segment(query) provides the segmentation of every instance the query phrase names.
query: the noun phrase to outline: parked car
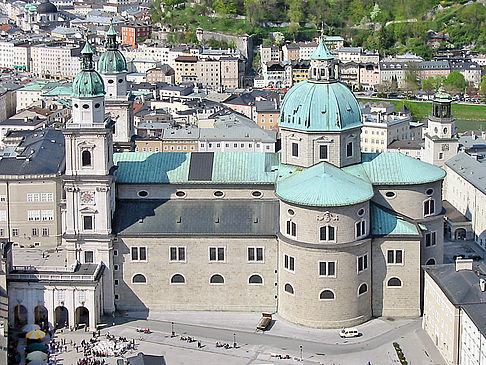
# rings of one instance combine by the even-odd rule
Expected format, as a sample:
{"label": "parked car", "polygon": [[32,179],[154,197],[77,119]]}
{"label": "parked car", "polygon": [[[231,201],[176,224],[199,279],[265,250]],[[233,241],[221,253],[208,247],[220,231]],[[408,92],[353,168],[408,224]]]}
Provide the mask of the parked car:
{"label": "parked car", "polygon": [[355,328],[343,328],[339,333],[340,337],[343,338],[352,338],[357,337],[361,335],[357,329]]}

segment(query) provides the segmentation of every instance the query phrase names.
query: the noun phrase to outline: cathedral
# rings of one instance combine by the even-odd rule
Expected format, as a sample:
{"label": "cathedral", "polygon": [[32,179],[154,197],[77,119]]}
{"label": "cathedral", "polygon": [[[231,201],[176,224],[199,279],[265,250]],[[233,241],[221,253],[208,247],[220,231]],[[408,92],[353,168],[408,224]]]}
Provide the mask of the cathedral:
{"label": "cathedral", "polygon": [[64,129],[65,165],[59,185],[61,237],[57,252],[65,265],[36,268],[36,280],[29,280],[29,269],[18,267],[9,274],[9,318],[13,325],[44,319],[57,326],[96,328],[102,315],[122,311],[142,313],[169,311],[223,311],[270,312],[291,323],[314,328],[338,328],[360,324],[374,317],[416,317],[421,315],[422,265],[442,263],[443,249],[442,169],[399,153],[360,153],[361,113],[357,100],[349,88],[337,80],[335,61],[322,39],[311,59],[310,78],[292,87],[283,100],[279,122],[282,146],[278,153],[166,153],[122,152],[133,134],[133,102],[127,93],[126,62],[119,50],[114,29],[109,28],[106,51],[100,58],[96,72],[91,45],[87,42],[82,52],[82,69],[73,82],[72,117]]}

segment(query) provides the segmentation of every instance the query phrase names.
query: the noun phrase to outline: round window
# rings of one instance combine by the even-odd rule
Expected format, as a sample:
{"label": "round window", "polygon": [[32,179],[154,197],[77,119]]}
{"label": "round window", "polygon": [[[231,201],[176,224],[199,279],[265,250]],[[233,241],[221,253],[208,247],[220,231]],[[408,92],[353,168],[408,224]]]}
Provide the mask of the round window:
{"label": "round window", "polygon": [[178,191],[174,194],[178,197],[185,197],[186,195],[187,194],[183,191]]}
{"label": "round window", "polygon": [[74,105],[75,108],[78,108],[79,106],[76,102]]}
{"label": "round window", "polygon": [[291,216],[294,216],[295,215],[295,211],[292,209],[288,209],[287,213]]}
{"label": "round window", "polygon": [[357,214],[358,214],[359,217],[362,217],[363,216],[365,212],[364,208],[360,208],[362,209],[359,209]]}
{"label": "round window", "polygon": [[447,128],[444,128],[443,131],[444,134],[448,133],[447,132]]}
{"label": "round window", "polygon": [[147,191],[143,190],[139,191],[138,192],[138,196],[143,197],[147,197],[149,195]]}
{"label": "round window", "polygon": [[434,131],[437,135],[438,131],[438,128],[436,127],[435,126]]}
{"label": "round window", "polygon": [[111,79],[109,80],[108,81],[109,84],[113,84],[114,82],[115,81]]}
{"label": "round window", "polygon": [[262,192],[258,191],[253,191],[251,194],[253,197],[258,198],[262,196]]}
{"label": "round window", "polygon": [[426,194],[430,196],[431,195],[433,195],[434,191],[432,188],[430,188],[426,190]]}
{"label": "round window", "polygon": [[100,107],[100,103],[96,103],[95,106],[95,108],[99,108]]}
{"label": "round window", "polygon": [[385,196],[390,199],[394,198],[397,195],[394,192],[390,191],[389,191],[385,193]]}
{"label": "round window", "polygon": [[89,105],[87,104],[83,104],[83,106],[81,106],[85,109],[89,109]]}
{"label": "round window", "polygon": [[213,195],[216,197],[221,197],[225,194],[221,191],[215,191]]}
{"label": "round window", "polygon": [[119,84],[123,83],[123,79],[118,79],[118,83],[121,83]]}

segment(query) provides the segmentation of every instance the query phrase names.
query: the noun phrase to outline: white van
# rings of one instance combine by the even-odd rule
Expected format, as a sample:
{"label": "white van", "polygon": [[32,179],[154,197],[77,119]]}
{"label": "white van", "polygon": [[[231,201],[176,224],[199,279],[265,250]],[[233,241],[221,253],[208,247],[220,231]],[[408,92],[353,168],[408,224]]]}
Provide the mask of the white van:
{"label": "white van", "polygon": [[355,328],[343,328],[339,333],[340,337],[343,338],[351,338],[360,336],[360,335],[359,331]]}

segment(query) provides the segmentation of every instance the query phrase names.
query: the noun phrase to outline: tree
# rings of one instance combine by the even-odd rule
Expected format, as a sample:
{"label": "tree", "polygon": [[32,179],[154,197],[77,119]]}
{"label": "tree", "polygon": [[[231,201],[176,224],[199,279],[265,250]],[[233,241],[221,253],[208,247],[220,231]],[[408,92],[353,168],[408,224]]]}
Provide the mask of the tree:
{"label": "tree", "polygon": [[445,79],[445,77],[439,75],[439,76],[422,80],[421,87],[422,85],[422,90],[429,96],[434,94],[439,88],[441,86]]}
{"label": "tree", "polygon": [[253,69],[258,73],[261,67],[260,61],[261,59],[260,51],[259,50],[253,59],[252,64]]}
{"label": "tree", "polygon": [[480,97],[481,97],[483,101],[486,101],[486,76],[483,76],[479,88]]}
{"label": "tree", "polygon": [[454,94],[465,91],[467,84],[463,75],[458,71],[452,71],[444,81],[444,85],[447,91]]}

